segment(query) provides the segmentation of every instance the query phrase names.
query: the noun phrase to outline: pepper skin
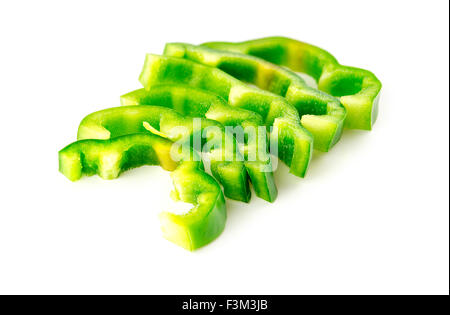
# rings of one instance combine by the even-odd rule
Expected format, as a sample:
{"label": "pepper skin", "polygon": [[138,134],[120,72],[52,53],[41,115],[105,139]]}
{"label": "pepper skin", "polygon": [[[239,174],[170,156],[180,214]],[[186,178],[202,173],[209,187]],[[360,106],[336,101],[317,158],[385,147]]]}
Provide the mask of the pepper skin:
{"label": "pepper skin", "polygon": [[225,201],[220,187],[213,178],[204,172],[202,162],[192,160],[193,152],[186,156],[183,160],[177,162],[172,159],[170,153],[173,143],[161,137],[149,133],[145,134],[132,134],[105,140],[80,140],[69,145],[59,152],[59,169],[66,177],[73,181],[78,180],[83,174],[90,175],[97,174],[106,180],[118,177],[120,173],[128,169],[144,165],[161,165],[165,170],[173,171],[171,175],[174,185],[174,191],[172,195],[180,200],[195,205],[190,211],[181,215],[165,212],[160,213],[161,227],[165,238],[186,249],[192,251],[209,243],[219,236],[225,227],[226,217]]}
{"label": "pepper skin", "polygon": [[[149,91],[142,89],[136,90],[121,96],[121,104],[126,106],[135,105],[156,105],[171,108],[183,115],[195,117],[205,117],[209,119],[217,121],[225,126],[236,127],[240,127],[245,131],[248,126],[255,130],[263,124],[262,118],[259,114],[246,110],[229,106],[223,98],[214,94],[185,85],[160,85],[152,87]],[[253,187],[257,196],[267,201],[271,202],[275,201],[277,194],[277,190],[272,170],[272,166],[269,154],[268,155],[266,142],[258,141],[258,138],[254,139],[245,133],[243,154],[245,155],[245,165]],[[252,149],[258,154],[254,154],[255,160],[249,161],[247,152]],[[264,129],[264,139],[266,133]]]}
{"label": "pepper skin", "polygon": [[346,115],[346,111],[337,98],[308,86],[303,79],[293,72],[287,69],[268,62],[259,58],[240,53],[216,50],[206,47],[180,43],[170,43],[165,46],[164,54],[187,59],[203,64],[221,69],[229,74],[242,81],[253,84],[263,89],[286,98],[288,102],[295,106],[301,118],[301,123],[313,136],[315,149],[327,152],[340,139]]}
{"label": "pepper skin", "polygon": [[143,69],[140,76],[140,81],[146,90],[150,90],[152,86],[163,84],[186,84],[215,93],[223,98],[232,106],[249,110],[260,114],[263,118],[264,124],[268,127],[274,127],[270,134],[270,141],[278,141],[278,157],[290,167],[290,172],[301,177],[305,176],[312,154],[313,139],[311,135],[300,123],[300,119],[297,110],[282,97],[255,87],[250,86],[238,80],[219,69],[207,66],[184,59],[173,57],[147,54]]}
{"label": "pepper skin", "polygon": [[[78,140],[87,139],[107,139],[128,134],[141,133],[149,133],[144,126],[144,122],[151,126],[156,132],[174,142],[183,143],[189,142],[189,147],[194,142],[190,140],[195,137],[204,141],[202,134],[206,136],[206,141],[212,141],[213,145],[210,149],[211,163],[211,171],[213,175],[223,186],[225,195],[229,198],[245,202],[249,202],[251,194],[248,181],[248,177],[243,158],[236,151],[235,140],[231,135],[226,133],[222,125],[212,120],[197,118],[201,125],[196,127],[193,118],[184,116],[171,109],[165,107],[145,105],[141,106],[124,106],[111,108],[95,112],[85,117],[79,125],[78,134]],[[229,143],[234,146],[229,147],[224,144]],[[177,127],[184,127],[183,131]]]}
{"label": "pepper skin", "polygon": [[371,130],[377,118],[379,98],[382,84],[372,72],[362,69],[340,65],[334,56],[320,48],[309,44],[285,37],[267,37],[238,43],[212,42],[201,44],[211,48],[242,53],[261,58],[273,63],[287,67],[294,71],[306,73],[311,76],[317,81],[319,89],[339,98],[347,111],[347,117],[345,123],[345,128]]}

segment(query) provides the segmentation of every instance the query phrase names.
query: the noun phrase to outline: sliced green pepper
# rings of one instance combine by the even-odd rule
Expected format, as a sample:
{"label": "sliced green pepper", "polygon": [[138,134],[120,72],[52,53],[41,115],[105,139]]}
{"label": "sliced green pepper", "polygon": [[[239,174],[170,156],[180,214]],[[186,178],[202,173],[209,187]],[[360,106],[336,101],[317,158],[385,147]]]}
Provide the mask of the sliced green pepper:
{"label": "sliced green pepper", "polygon": [[[125,106],[111,108],[95,112],[85,117],[80,124],[78,131],[78,140],[87,139],[107,139],[128,134],[147,132],[144,122],[159,135],[163,135],[171,141],[182,143],[188,143],[191,147],[197,139],[209,141],[211,145],[209,152],[211,156],[211,171],[214,177],[223,185],[225,196],[239,201],[248,202],[250,198],[250,192],[247,173],[244,162],[244,158],[240,156],[236,146],[235,139],[229,134],[225,132],[224,128],[220,123],[207,119],[197,119],[198,126],[193,118],[184,116],[173,110],[165,107],[144,105],[142,106]],[[201,151],[204,143],[199,143],[198,151]]]}
{"label": "sliced green pepper", "polygon": [[171,174],[175,188],[172,196],[187,203],[191,203],[195,206],[188,213],[180,215],[167,212],[160,213],[161,227],[165,238],[188,250],[194,250],[209,243],[220,235],[225,226],[226,218],[225,201],[220,187],[215,180],[204,171],[202,161],[195,161],[193,151],[186,155],[179,161],[173,160],[170,153],[173,144],[170,140],[148,133],[146,134],[132,134],[105,140],[80,140],[69,145],[59,152],[59,169],[66,177],[73,181],[79,179],[83,174],[90,175],[97,174],[106,179],[112,179],[118,177],[120,173],[128,169],[144,165],[161,165],[165,170],[173,171]]}
{"label": "sliced green pepper", "polygon": [[187,59],[220,69],[240,80],[256,85],[260,88],[281,96],[285,97],[287,101],[296,107],[301,118],[301,124],[314,136],[314,148],[323,151],[328,151],[341,137],[346,111],[337,98],[308,86],[303,79],[293,72],[259,58],[240,53],[217,50],[206,47],[180,43],[168,43],[163,54]]}
{"label": "sliced green pepper", "polygon": [[205,46],[216,49],[238,52],[262,58],[272,63],[288,67],[294,71],[306,73],[313,77],[318,83],[318,89],[338,97],[347,110],[347,117],[344,126],[348,128],[370,130],[377,119],[379,98],[382,84],[372,72],[362,69],[340,65],[334,56],[321,48],[289,38],[281,37],[270,37],[237,43],[213,42],[202,44]]}
{"label": "sliced green pepper", "polygon": [[248,85],[233,77],[219,69],[207,66],[181,58],[148,54],[145,61],[140,80],[146,90],[150,90],[152,86],[163,84],[186,84],[215,93],[223,98],[232,106],[246,109],[260,114],[263,118],[265,126],[274,128],[270,133],[270,140],[278,142],[278,157],[290,167],[290,172],[300,177],[304,177],[311,158],[313,139],[311,135],[300,123],[300,119],[297,110],[282,97]]}
{"label": "sliced green pepper", "polygon": [[[239,108],[230,107],[223,98],[214,94],[185,85],[160,85],[158,86],[152,86],[150,90],[141,89],[133,91],[121,96],[121,105],[158,105],[174,109],[181,114],[196,117],[203,117],[220,122],[223,126],[240,127],[245,133],[248,126],[253,130],[258,130],[258,126],[263,125],[262,118],[259,114]],[[265,138],[263,142],[259,141],[257,136],[252,138],[247,134],[245,134],[244,143],[245,166],[257,196],[272,203],[277,198],[277,190],[273,175],[270,157],[267,153],[267,148]],[[257,154],[252,155],[255,158],[249,161],[247,152],[251,150]]]}

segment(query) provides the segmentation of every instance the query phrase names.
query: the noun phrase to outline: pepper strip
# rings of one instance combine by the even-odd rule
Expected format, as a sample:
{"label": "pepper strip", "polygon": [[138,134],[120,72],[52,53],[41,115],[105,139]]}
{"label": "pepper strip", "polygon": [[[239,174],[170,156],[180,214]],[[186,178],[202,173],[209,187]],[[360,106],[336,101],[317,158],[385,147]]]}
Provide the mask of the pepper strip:
{"label": "pepper strip", "polygon": [[[275,201],[277,194],[277,190],[273,175],[270,157],[267,152],[266,138],[266,134],[264,129],[264,141],[259,141],[259,134],[254,137],[246,132],[249,127],[257,132],[261,131],[257,128],[262,125],[262,118],[259,114],[249,111],[243,109],[230,107],[223,98],[214,94],[185,85],[161,85],[153,87],[148,91],[144,89],[140,89],[133,91],[121,96],[121,104],[125,106],[138,105],[156,105],[171,108],[184,115],[195,117],[205,117],[209,119],[217,121],[225,126],[236,127],[241,127],[245,134],[243,138],[236,137],[238,141],[243,139],[244,147],[243,151],[245,158],[245,166],[257,196],[267,201],[271,202]],[[249,151],[254,152],[249,161]]]}
{"label": "pepper strip", "polygon": [[340,139],[346,115],[346,111],[337,98],[308,86],[303,79],[293,72],[259,58],[240,53],[216,50],[206,47],[180,43],[167,43],[163,54],[187,59],[220,69],[240,80],[253,84],[263,89],[286,98],[288,102],[295,106],[301,118],[301,124],[314,136],[314,148],[326,152]]}
{"label": "pepper strip", "polygon": [[382,84],[372,72],[363,69],[340,65],[335,57],[328,52],[318,47],[286,37],[269,37],[239,43],[221,42],[212,42],[201,44],[211,48],[242,53],[262,58],[272,63],[288,67],[294,71],[306,73],[314,78],[318,83],[318,88],[334,96],[340,97],[340,101],[347,110],[347,117],[345,123],[345,128],[371,130],[377,118],[379,98]]}
{"label": "pepper strip", "polygon": [[313,141],[311,134],[300,124],[300,120],[297,110],[283,98],[279,96],[248,85],[238,80],[219,69],[207,66],[184,59],[166,56],[147,54],[140,80],[147,91],[153,86],[163,84],[186,84],[215,93],[223,98],[232,106],[249,110],[258,113],[263,117],[264,123],[267,127],[274,126],[270,134],[270,141],[278,141],[278,157],[290,167],[290,172],[304,178],[311,158]]}
{"label": "pepper strip", "polygon": [[107,139],[129,134],[148,132],[144,125],[144,121],[153,128],[158,135],[163,135],[170,140],[182,144],[187,142],[189,147],[195,146],[195,139],[201,139],[203,143],[198,143],[199,147],[195,148],[200,152],[205,143],[202,134],[210,146],[207,148],[211,154],[211,171],[213,175],[224,187],[225,196],[232,199],[246,202],[250,200],[251,193],[249,188],[248,177],[244,162],[244,158],[240,156],[234,137],[224,131],[224,127],[219,123],[211,120],[198,118],[198,126],[192,117],[185,117],[173,110],[165,107],[145,105],[141,106],[128,106],[116,107],[98,111],[86,116],[79,125],[78,134],[78,140],[87,139]]}
{"label": "pepper strip", "polygon": [[219,236],[225,227],[226,217],[225,201],[220,187],[213,178],[204,172],[202,163],[193,159],[194,152],[191,152],[178,162],[172,159],[170,153],[173,143],[166,139],[149,133],[147,134],[132,134],[105,140],[80,140],[69,145],[59,152],[59,170],[68,178],[73,181],[78,180],[83,174],[90,175],[96,174],[105,179],[112,179],[118,177],[120,173],[128,169],[144,165],[160,165],[163,169],[172,171],[171,176],[173,180],[174,190],[171,195],[175,198],[194,205],[190,211],[181,215],[163,211],[159,216],[164,237],[170,241],[188,250],[194,250],[209,243]]}

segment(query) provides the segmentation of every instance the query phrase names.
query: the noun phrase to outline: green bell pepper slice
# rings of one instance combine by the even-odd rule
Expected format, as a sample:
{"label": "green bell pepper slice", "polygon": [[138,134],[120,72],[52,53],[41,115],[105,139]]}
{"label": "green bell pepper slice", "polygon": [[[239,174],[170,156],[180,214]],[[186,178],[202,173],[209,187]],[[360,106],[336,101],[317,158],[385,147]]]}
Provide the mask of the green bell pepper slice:
{"label": "green bell pepper slice", "polygon": [[290,103],[295,106],[301,118],[301,123],[313,136],[315,149],[326,152],[330,150],[333,145],[337,143],[341,136],[346,115],[346,111],[337,98],[308,86],[302,78],[295,73],[285,68],[276,65],[259,58],[244,54],[233,52],[217,50],[202,46],[197,46],[181,43],[167,43],[163,54],[187,59],[220,69],[242,81],[253,84],[262,89],[284,97]]}
{"label": "green bell pepper slice", "polygon": [[278,144],[277,156],[290,167],[290,172],[301,177],[305,176],[312,155],[313,137],[300,123],[300,119],[297,110],[282,97],[266,91],[248,85],[219,69],[207,66],[185,59],[167,56],[162,56],[147,54],[145,62],[140,77],[140,81],[146,90],[150,90],[154,86],[162,84],[185,84],[217,94],[226,100],[230,106],[246,109],[260,114],[263,118],[264,125],[270,128],[270,141]]}
{"label": "green bell pepper slice", "polygon": [[[165,85],[152,86],[150,90],[140,89],[133,91],[121,96],[121,104],[125,106],[138,105],[156,105],[171,108],[183,115],[195,117],[205,117],[209,119],[217,121],[226,127],[240,128],[245,134],[242,138],[236,137],[237,141],[242,140],[244,147],[242,152],[245,157],[245,166],[251,182],[257,196],[267,201],[271,202],[275,201],[278,193],[273,174],[271,160],[267,150],[266,135],[266,131],[262,130],[264,139],[260,142],[257,134],[254,138],[247,133],[248,127],[252,130],[261,131],[257,128],[263,124],[263,119],[259,114],[243,109],[229,106],[223,98],[212,93],[191,87],[186,85],[167,84]],[[255,153],[249,160],[248,152],[253,150]]]}
{"label": "green bell pepper slice", "polygon": [[107,139],[129,134],[148,132],[147,128],[159,135],[162,135],[172,141],[182,144],[186,143],[190,147],[194,146],[196,139],[200,140],[197,150],[201,151],[208,140],[211,145],[208,149],[211,157],[211,171],[214,176],[224,188],[225,197],[247,203],[250,199],[251,194],[249,186],[248,177],[243,158],[237,149],[237,145],[233,136],[225,132],[224,127],[218,122],[206,119],[197,118],[198,126],[192,117],[186,117],[167,107],[141,105],[143,106],[128,106],[116,107],[98,111],[90,114],[83,119],[79,126],[78,133],[78,140],[87,139]]}
{"label": "green bell pepper slice", "polygon": [[194,250],[209,243],[218,237],[224,229],[227,216],[224,197],[219,185],[211,176],[204,172],[202,163],[193,158],[194,152],[187,154],[179,161],[173,160],[170,153],[173,148],[173,143],[167,139],[148,133],[146,134],[131,134],[104,140],[91,139],[78,141],[71,144],[59,151],[59,170],[68,178],[73,181],[78,180],[83,174],[88,175],[97,174],[105,179],[112,179],[118,177],[120,173],[128,169],[144,165],[160,165],[163,169],[172,171],[171,176],[173,180],[174,190],[172,194],[175,198],[194,205],[190,211],[184,214],[177,214],[166,212],[160,213],[161,228],[166,239],[188,250]]}
{"label": "green bell pepper slice", "polygon": [[221,42],[208,42],[201,45],[216,49],[237,52],[250,55],[264,59],[272,63],[288,67],[294,71],[306,73],[311,76],[317,81],[319,89],[339,98],[347,111],[345,123],[345,128],[371,130],[378,116],[378,110],[379,98],[382,85],[376,76],[370,71],[358,68],[340,65],[335,57],[328,52],[318,47],[286,37],[269,37],[239,43]]}

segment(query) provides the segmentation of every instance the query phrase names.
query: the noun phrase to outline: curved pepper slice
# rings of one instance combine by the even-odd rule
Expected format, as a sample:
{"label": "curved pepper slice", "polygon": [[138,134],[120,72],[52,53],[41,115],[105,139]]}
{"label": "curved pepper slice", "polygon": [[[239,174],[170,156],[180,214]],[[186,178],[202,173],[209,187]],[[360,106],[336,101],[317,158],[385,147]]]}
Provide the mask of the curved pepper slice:
{"label": "curved pepper slice", "polygon": [[362,69],[340,65],[334,56],[320,48],[309,44],[285,37],[269,37],[239,43],[213,42],[201,44],[208,47],[216,49],[238,52],[258,57],[279,65],[286,66],[294,71],[306,73],[314,78],[318,83],[318,88],[334,96],[340,97],[340,101],[347,110],[347,117],[344,126],[348,128],[370,130],[377,119],[379,98],[382,84],[372,72]]}
{"label": "curved pepper slice", "polygon": [[250,55],[212,49],[206,47],[180,43],[170,43],[165,46],[164,54],[187,59],[220,69],[240,80],[253,84],[263,89],[286,98],[288,102],[295,106],[301,118],[301,124],[314,136],[314,148],[326,152],[340,139],[346,115],[346,111],[337,98],[308,86],[303,79],[294,72]]}
{"label": "curved pepper slice", "polygon": [[69,145],[59,152],[59,169],[66,177],[73,181],[79,179],[83,174],[90,175],[97,174],[105,179],[112,179],[118,177],[120,173],[128,169],[144,165],[161,165],[165,170],[173,171],[171,174],[175,188],[172,195],[181,200],[195,205],[190,211],[181,215],[163,211],[160,215],[161,227],[165,238],[188,250],[194,250],[209,243],[220,235],[225,226],[226,218],[225,201],[220,187],[213,178],[204,172],[202,163],[193,159],[193,153],[186,155],[184,159],[177,161],[172,159],[170,153],[173,143],[166,139],[149,133],[147,134],[131,134],[107,140],[80,140]]}
{"label": "curved pepper slice", "polygon": [[210,152],[211,156],[211,171],[214,177],[223,185],[225,196],[239,201],[248,202],[250,198],[250,192],[247,173],[243,159],[239,154],[235,145],[235,140],[231,135],[226,133],[222,125],[212,120],[198,118],[197,122],[190,117],[185,117],[173,110],[165,107],[145,105],[141,106],[126,106],[110,108],[92,113],[84,118],[80,124],[78,131],[78,140],[87,139],[107,139],[128,134],[147,132],[144,122],[149,125],[157,134],[162,135],[172,141],[182,143],[189,142],[189,146],[193,145],[191,138],[203,139],[202,134],[206,136],[206,140],[211,142]]}
{"label": "curved pepper slice", "polygon": [[300,124],[300,119],[297,110],[282,97],[248,85],[233,77],[219,69],[207,66],[184,59],[166,56],[147,54],[140,80],[145,89],[149,90],[153,86],[163,84],[186,84],[215,93],[223,98],[232,106],[242,108],[258,113],[263,117],[264,124],[268,127],[274,126],[269,139],[278,142],[278,157],[290,167],[290,172],[300,177],[304,177],[311,158],[313,141],[311,134]]}
{"label": "curved pepper slice", "polygon": [[[121,105],[158,105],[174,109],[183,115],[195,117],[205,117],[209,119],[217,121],[225,126],[236,127],[241,127],[245,133],[248,126],[253,130],[259,131],[258,127],[263,125],[262,118],[259,114],[239,108],[230,107],[223,98],[214,94],[185,85],[161,85],[152,87],[149,91],[142,89],[136,90],[121,96]],[[267,152],[267,146],[265,141],[259,141],[258,137],[252,137],[246,133],[243,140],[244,144],[245,165],[249,176],[257,196],[267,201],[272,202],[277,198],[277,190],[273,175],[270,157]],[[246,153],[251,150],[256,153],[250,161]]]}

